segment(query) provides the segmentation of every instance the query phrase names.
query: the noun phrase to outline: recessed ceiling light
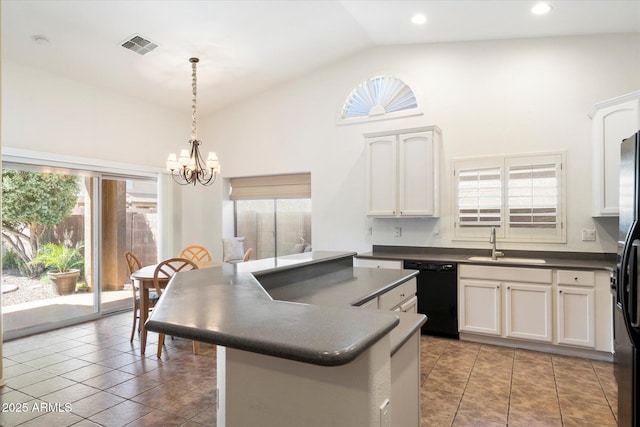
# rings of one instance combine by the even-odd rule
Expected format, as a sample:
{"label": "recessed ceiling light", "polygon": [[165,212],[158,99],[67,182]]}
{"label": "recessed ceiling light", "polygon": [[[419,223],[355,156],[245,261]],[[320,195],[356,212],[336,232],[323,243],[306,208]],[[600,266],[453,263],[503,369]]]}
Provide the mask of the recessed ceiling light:
{"label": "recessed ceiling light", "polygon": [[411,20],[413,24],[420,25],[426,23],[427,19],[425,15],[421,14],[417,14],[413,16]]}
{"label": "recessed ceiling light", "polygon": [[542,15],[546,14],[550,12],[552,8],[549,4],[545,3],[537,3],[536,5],[532,7],[531,12],[536,15]]}

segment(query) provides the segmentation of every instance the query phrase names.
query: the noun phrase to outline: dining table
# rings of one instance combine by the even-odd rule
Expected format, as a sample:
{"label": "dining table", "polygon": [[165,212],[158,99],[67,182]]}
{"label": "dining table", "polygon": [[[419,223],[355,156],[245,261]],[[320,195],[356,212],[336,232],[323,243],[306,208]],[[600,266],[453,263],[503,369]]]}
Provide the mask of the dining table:
{"label": "dining table", "polygon": [[[154,279],[154,275],[157,264],[144,266],[132,273],[130,277],[135,281],[133,286],[137,285],[140,290],[140,338],[141,354],[144,355],[145,353],[147,338],[147,332],[145,324],[149,316],[150,300],[149,295],[149,291],[155,289]],[[171,277],[161,273],[158,278],[160,288],[163,289],[167,286]],[[198,268],[204,268],[222,266],[224,262],[210,262],[199,265]]]}

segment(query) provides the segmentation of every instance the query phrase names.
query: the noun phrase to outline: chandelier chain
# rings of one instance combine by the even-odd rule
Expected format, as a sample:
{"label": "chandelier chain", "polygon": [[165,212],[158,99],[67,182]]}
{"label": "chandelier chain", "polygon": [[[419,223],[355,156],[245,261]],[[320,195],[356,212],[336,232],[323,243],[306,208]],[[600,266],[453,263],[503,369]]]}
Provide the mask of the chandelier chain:
{"label": "chandelier chain", "polygon": [[192,60],[192,92],[193,96],[192,101],[192,127],[191,138],[193,141],[197,140],[197,115],[196,117],[197,109],[197,83],[196,66],[197,62]]}
{"label": "chandelier chain", "polygon": [[209,152],[206,161],[200,151],[201,142],[197,138],[197,82],[196,65],[200,60],[197,58],[189,58],[192,65],[192,127],[191,131],[190,150],[182,149],[179,156],[174,153],[169,154],[167,162],[167,168],[170,172],[175,182],[181,185],[195,185],[199,183],[206,186],[214,183],[220,171],[220,164],[217,156],[215,152]]}

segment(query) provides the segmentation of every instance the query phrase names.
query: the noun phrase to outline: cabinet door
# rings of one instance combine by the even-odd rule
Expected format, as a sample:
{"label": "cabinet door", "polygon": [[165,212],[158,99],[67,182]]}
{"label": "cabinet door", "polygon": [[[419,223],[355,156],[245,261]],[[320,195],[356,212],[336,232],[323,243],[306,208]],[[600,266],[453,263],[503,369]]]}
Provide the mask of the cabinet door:
{"label": "cabinet door", "polygon": [[399,216],[431,216],[436,215],[436,209],[434,193],[436,186],[436,171],[435,146],[433,132],[419,132],[421,133],[403,134],[398,136],[399,172]]}
{"label": "cabinet door", "polygon": [[595,312],[594,289],[571,287],[559,287],[557,291],[557,313],[558,343],[593,348],[595,347]]}
{"label": "cabinet door", "polygon": [[548,342],[552,342],[552,290],[550,285],[534,285],[515,283],[505,283],[505,305],[506,327],[506,336],[509,337]]}
{"label": "cabinet door", "polygon": [[375,137],[366,139],[367,148],[366,149],[366,185],[367,215],[376,216],[395,216],[397,197],[396,193],[397,183],[397,153],[396,135]]}
{"label": "cabinet door", "polygon": [[461,279],[459,296],[460,300],[459,315],[460,331],[474,332],[492,335],[501,335],[501,286],[499,282]]}
{"label": "cabinet door", "polygon": [[640,91],[635,93],[598,104],[592,118],[593,160],[593,216],[616,216],[619,212],[619,174],[620,144],[622,140],[631,136],[640,129]]}

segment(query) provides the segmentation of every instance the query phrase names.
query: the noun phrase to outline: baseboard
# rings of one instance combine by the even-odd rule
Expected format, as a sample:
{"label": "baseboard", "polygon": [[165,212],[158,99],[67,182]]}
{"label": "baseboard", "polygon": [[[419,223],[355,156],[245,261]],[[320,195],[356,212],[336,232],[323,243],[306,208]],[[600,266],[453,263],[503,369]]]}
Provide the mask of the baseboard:
{"label": "baseboard", "polygon": [[481,335],[462,332],[460,334],[460,340],[508,347],[548,353],[574,357],[578,357],[609,362],[613,362],[613,353],[587,349],[543,343],[537,343],[506,338]]}

